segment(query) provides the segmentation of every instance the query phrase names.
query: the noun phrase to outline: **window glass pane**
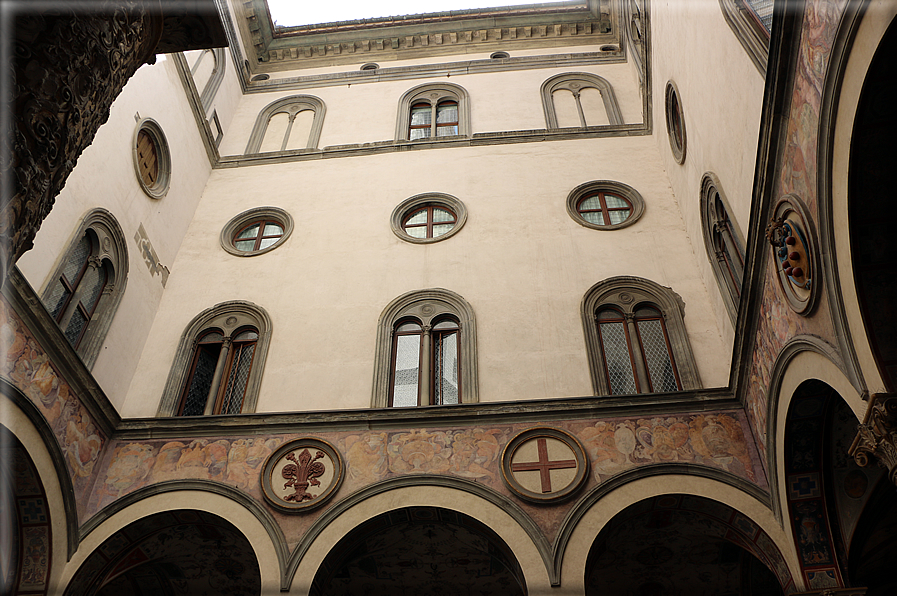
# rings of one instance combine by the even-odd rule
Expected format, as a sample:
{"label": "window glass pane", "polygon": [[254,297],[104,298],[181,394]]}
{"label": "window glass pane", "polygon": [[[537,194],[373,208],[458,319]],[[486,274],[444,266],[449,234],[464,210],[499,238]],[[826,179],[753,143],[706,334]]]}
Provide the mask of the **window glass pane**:
{"label": "window glass pane", "polygon": [[622,208],[629,208],[629,203],[625,200],[619,197],[609,194],[605,194],[605,203],[609,209]]}
{"label": "window glass pane", "polygon": [[435,377],[436,381],[434,403],[440,405],[455,404],[459,403],[458,370],[458,332],[448,332],[436,337],[434,349]]}
{"label": "window glass pane", "polygon": [[458,126],[439,126],[437,130],[437,136],[453,136],[459,134],[458,130]]}
{"label": "window glass pane", "polygon": [[660,317],[662,316],[659,310],[656,309],[649,306],[640,306],[635,312],[635,316],[639,318],[646,317],[644,318],[653,317]]}
{"label": "window glass pane", "polygon": [[238,334],[234,339],[235,342],[255,340],[258,339],[258,333],[253,330],[245,330]]}
{"label": "window glass pane", "polygon": [[629,208],[624,210],[613,210],[608,212],[608,216],[610,220],[610,225],[620,223],[624,221],[629,217],[630,212]]}
{"label": "window glass pane", "polygon": [[638,328],[647,367],[652,386],[654,392],[662,392],[675,391],[679,389],[676,379],[672,361],[666,343],[661,320],[649,320],[647,321],[637,321]]}
{"label": "window glass pane", "polygon": [[614,309],[605,309],[598,313],[598,320],[623,320],[623,314]]}
{"label": "window glass pane", "polygon": [[421,138],[425,138],[430,137],[430,132],[431,132],[429,127],[425,128],[411,129],[410,133],[410,139],[413,140]]}
{"label": "window glass pane", "polygon": [[406,220],[405,225],[423,224],[427,223],[427,209],[423,209],[414,214],[410,218]]}
{"label": "window glass pane", "polygon": [[419,366],[421,335],[403,335],[396,337],[395,348],[395,370],[393,388],[393,406],[399,407],[418,406],[418,398]]}
{"label": "window glass pane", "polygon": [[406,233],[410,236],[414,238],[426,238],[427,230],[426,226],[420,226],[414,227],[406,228]]}
{"label": "window glass pane", "polygon": [[419,324],[415,323],[405,323],[396,329],[397,332],[420,332],[421,328]]}
{"label": "window glass pane", "polygon": [[242,405],[255,348],[255,343],[247,345],[233,346],[233,359],[224,394],[220,414],[239,414],[242,410]]}
{"label": "window glass pane", "polygon": [[605,225],[604,214],[600,211],[589,211],[580,214],[587,221],[594,224],[599,225]]}
{"label": "window glass pane", "polygon": [[51,292],[46,299],[45,305],[53,318],[56,319],[61,312],[68,299],[70,294],[61,281],[56,281],[52,288]]}
{"label": "window glass pane", "polygon": [[437,208],[434,208],[433,213],[433,222],[454,222],[455,218],[453,214],[445,210]]}
{"label": "window glass pane", "polygon": [[216,332],[212,332],[205,335],[200,339],[200,343],[219,343],[223,342],[224,338],[223,334]]}
{"label": "window glass pane", "polygon": [[444,123],[458,123],[458,109],[457,104],[440,104],[437,108],[437,124]]}
{"label": "window glass pane", "polygon": [[241,240],[235,242],[235,247],[239,250],[248,252],[253,250],[255,245],[255,239],[250,240]]}
{"label": "window glass pane", "polygon": [[86,318],[79,309],[75,309],[64,334],[66,338],[72,346],[75,346],[83,329],[87,322]]}
{"label": "window glass pane", "polygon": [[751,7],[767,31],[771,31],[771,28],[773,16],[773,8],[774,0],[747,0],[747,4]]}
{"label": "window glass pane", "polygon": [[454,224],[441,224],[433,226],[433,238],[438,237],[450,231],[454,226]]}
{"label": "window glass pane", "polygon": [[612,395],[637,394],[631,359],[625,333],[624,323],[620,322],[599,323],[599,333]]}
{"label": "window glass pane", "polygon": [[596,196],[586,198],[580,202],[579,206],[579,210],[600,210],[601,208],[600,198],[596,194]]}
{"label": "window glass pane", "polygon": [[92,312],[95,304],[99,298],[106,281],[106,273],[104,269],[99,269],[89,265],[78,287],[82,290],[80,302],[88,312]]}
{"label": "window glass pane", "polygon": [[212,382],[221,346],[213,345],[211,346],[200,346],[196,355],[196,363],[192,377],[189,382],[189,387],[185,397],[182,415],[187,416],[203,415],[208,395]]}
{"label": "window glass pane", "polygon": [[280,225],[273,223],[266,223],[263,235],[267,236],[274,235],[282,235],[283,231],[282,227]]}
{"label": "window glass pane", "polygon": [[245,229],[237,235],[237,239],[253,238],[253,239],[257,237],[260,224],[254,224]]}
{"label": "window glass pane", "polygon": [[274,238],[264,238],[260,241],[259,246],[259,250],[266,248],[278,242],[280,240],[279,236]]}
{"label": "window glass pane", "polygon": [[411,111],[411,126],[423,125],[427,125],[431,124],[431,107],[427,105],[425,106],[417,107],[413,107]]}
{"label": "window glass pane", "polygon": [[79,241],[70,254],[63,270],[63,274],[70,283],[74,283],[79,272],[90,253],[90,242],[85,234]]}
{"label": "window glass pane", "polygon": [[458,329],[458,324],[451,320],[445,320],[436,324],[433,328],[434,330],[453,329]]}

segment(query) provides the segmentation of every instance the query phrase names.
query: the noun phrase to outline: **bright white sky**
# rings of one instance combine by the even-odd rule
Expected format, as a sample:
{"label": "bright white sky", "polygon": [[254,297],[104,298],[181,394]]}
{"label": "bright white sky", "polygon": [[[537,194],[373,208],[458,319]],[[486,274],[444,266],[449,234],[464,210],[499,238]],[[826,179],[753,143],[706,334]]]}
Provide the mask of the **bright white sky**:
{"label": "bright white sky", "polygon": [[517,5],[533,3],[557,3],[565,0],[337,0],[313,1],[309,0],[268,0],[271,17],[279,26],[295,26],[320,23],[381,17],[438,12],[454,10]]}

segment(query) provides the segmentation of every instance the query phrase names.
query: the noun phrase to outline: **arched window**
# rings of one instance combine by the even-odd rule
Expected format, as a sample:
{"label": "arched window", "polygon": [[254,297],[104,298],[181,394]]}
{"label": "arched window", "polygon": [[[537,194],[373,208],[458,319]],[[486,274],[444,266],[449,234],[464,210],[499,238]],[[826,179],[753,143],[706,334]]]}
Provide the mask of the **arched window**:
{"label": "arched window", "polygon": [[60,327],[68,341],[88,368],[94,364],[122,297],[127,282],[128,260],[125,239],[120,227],[111,213],[103,209],[95,209],[87,214],[76,232],[73,243],[48,281],[42,293],[42,302]]}
{"label": "arched window", "polygon": [[670,289],[647,280],[631,277],[617,277],[598,283],[587,292],[582,303],[582,314],[594,390],[596,395],[622,395],[681,391],[700,388],[700,382],[683,321],[684,307],[680,297]]}
{"label": "arched window", "polygon": [[543,83],[541,90],[542,99],[547,129],[624,124],[623,119],[611,84],[600,76],[587,73],[566,73],[551,77]]}
{"label": "arched window", "polygon": [[761,74],[765,77],[767,68],[773,8],[774,0],[719,0],[725,20]]}
{"label": "arched window", "polygon": [[158,416],[186,416],[220,414],[236,414],[255,411],[261,379],[271,334],[270,318],[262,308],[247,302],[234,301],[218,304],[195,317],[182,336],[158,411]]}
{"label": "arched window", "polygon": [[476,332],[473,311],[464,299],[455,293],[442,289],[431,289],[406,293],[389,304],[381,315],[378,326],[372,407],[406,407],[422,405],[445,405],[477,402]]}
{"label": "arched window", "polygon": [[225,74],[226,61],[224,48],[213,48],[197,51],[191,67],[191,73],[196,87],[200,94],[200,99],[204,112],[208,112]]}
{"label": "arched window", "polygon": [[461,135],[466,137],[471,135],[469,100],[467,92],[460,86],[448,83],[431,83],[418,86],[405,93],[400,100],[396,131],[396,140],[410,140]]}
{"label": "arched window", "polygon": [[282,98],[271,103],[259,113],[251,134],[245,153],[250,154],[316,148],[319,142],[325,111],[324,103],[317,97],[301,95]]}
{"label": "arched window", "polygon": [[739,305],[744,273],[744,252],[739,229],[734,224],[729,214],[728,202],[714,173],[707,172],[702,179],[701,198],[701,212],[705,246],[715,276],[731,319],[735,322]]}

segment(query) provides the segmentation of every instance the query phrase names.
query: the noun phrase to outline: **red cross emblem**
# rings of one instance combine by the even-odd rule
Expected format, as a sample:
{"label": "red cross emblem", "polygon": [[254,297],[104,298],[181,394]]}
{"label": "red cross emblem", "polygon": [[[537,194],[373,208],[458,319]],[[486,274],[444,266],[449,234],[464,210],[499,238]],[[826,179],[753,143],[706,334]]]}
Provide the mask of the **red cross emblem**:
{"label": "red cross emblem", "polygon": [[552,493],[550,471],[554,469],[563,469],[576,468],[577,464],[576,460],[549,460],[546,437],[537,437],[538,461],[534,462],[515,463],[511,465],[511,472],[534,471],[540,471],[541,487],[542,493]]}

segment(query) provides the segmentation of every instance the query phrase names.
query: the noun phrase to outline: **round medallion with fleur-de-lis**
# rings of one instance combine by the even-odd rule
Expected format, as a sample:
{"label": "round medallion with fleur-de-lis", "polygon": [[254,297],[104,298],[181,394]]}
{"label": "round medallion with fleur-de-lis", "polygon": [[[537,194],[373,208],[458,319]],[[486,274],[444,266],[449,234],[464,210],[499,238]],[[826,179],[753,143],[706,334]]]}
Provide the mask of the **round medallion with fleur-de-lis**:
{"label": "round medallion with fleur-de-lis", "polygon": [[299,512],[309,510],[321,505],[334,495],[343,479],[344,467],[341,456],[331,444],[318,439],[304,438],[291,441],[283,445],[269,457],[262,469],[261,485],[263,494],[267,502],[279,510],[285,512]]}

